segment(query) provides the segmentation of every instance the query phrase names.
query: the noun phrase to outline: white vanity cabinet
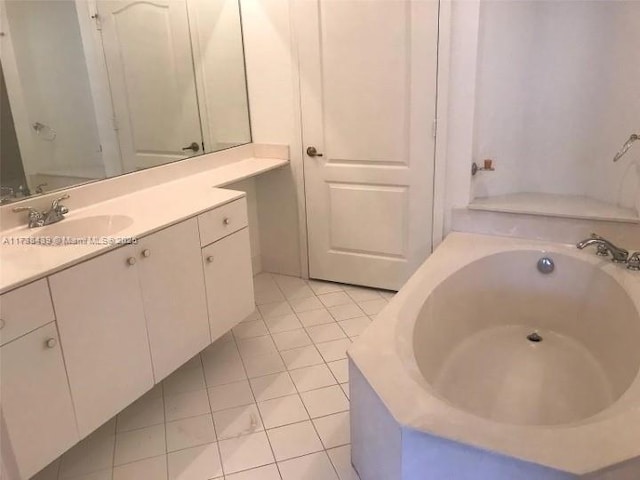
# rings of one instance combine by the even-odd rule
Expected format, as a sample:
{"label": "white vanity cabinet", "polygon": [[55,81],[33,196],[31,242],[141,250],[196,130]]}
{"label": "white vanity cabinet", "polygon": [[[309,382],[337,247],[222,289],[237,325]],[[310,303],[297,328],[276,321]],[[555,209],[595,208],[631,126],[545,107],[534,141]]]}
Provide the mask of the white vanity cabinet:
{"label": "white vanity cabinet", "polygon": [[3,345],[54,320],[55,318],[46,279],[43,279],[0,295],[0,345]]}
{"label": "white vanity cabinet", "polygon": [[200,256],[200,246],[197,219],[192,218],[157,232],[141,239],[135,248],[138,254],[138,266],[140,274],[140,282],[148,331],[153,366],[156,382],[165,377],[211,343],[202,263]]}
{"label": "white vanity cabinet", "polygon": [[253,288],[253,281],[248,228],[244,228],[202,249],[204,265],[211,333],[213,341],[220,337],[252,313],[255,309],[255,302]]}
{"label": "white vanity cabinet", "polygon": [[18,478],[28,478],[82,438],[88,435],[254,311],[253,281],[246,201],[240,198],[140,238],[136,244],[122,246],[9,292],[1,296],[0,322],[1,384],[2,415],[8,439],[2,446],[3,467],[12,466],[19,471]]}
{"label": "white vanity cabinet", "polygon": [[138,270],[136,266],[137,252],[134,245],[127,245],[50,276],[49,282],[58,324],[80,436],[84,437],[152,387],[154,383]]}
{"label": "white vanity cabinet", "polygon": [[0,392],[2,408],[2,423],[0,429],[6,428],[2,444],[2,457],[6,475],[13,474],[6,479],[17,478],[27,479],[78,441],[79,437],[69,387],[55,323],[51,322],[5,345],[0,348],[1,376]]}
{"label": "white vanity cabinet", "polygon": [[[246,212],[243,227],[242,218],[235,218],[236,222],[234,226],[241,229],[222,238],[202,249],[211,333],[213,340],[217,339],[238,323],[243,320],[255,310],[249,231],[246,225]],[[230,217],[219,214],[215,220],[224,225],[218,230],[224,233],[224,227],[231,227],[231,223],[224,224],[224,219]],[[199,221],[211,221],[211,215]],[[216,229],[211,228],[203,229],[208,232]],[[229,204],[235,209],[235,204]],[[201,226],[201,239],[203,230]],[[212,236],[206,236],[207,240]]]}

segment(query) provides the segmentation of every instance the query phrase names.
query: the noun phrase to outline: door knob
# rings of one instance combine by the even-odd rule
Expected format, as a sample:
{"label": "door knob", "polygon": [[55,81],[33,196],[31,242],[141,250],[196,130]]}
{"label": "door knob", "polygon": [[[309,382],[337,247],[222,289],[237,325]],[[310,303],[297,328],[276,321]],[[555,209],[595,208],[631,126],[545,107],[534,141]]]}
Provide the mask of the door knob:
{"label": "door knob", "polygon": [[318,152],[316,148],[317,147],[311,146],[306,149],[306,154],[310,157],[321,157],[324,155],[323,154]]}
{"label": "door knob", "polygon": [[150,255],[150,250],[148,249],[144,249],[142,252],[142,256],[145,257],[149,257]]}
{"label": "door knob", "polygon": [[192,142],[190,145],[182,148],[183,151],[190,150],[191,150],[194,152],[198,152],[200,149],[200,145],[196,142]]}
{"label": "door knob", "polygon": [[48,338],[45,343],[48,349],[49,348],[53,348],[56,346],[57,342],[55,338]]}
{"label": "door knob", "polygon": [[135,265],[136,261],[136,258],[134,257],[130,257],[128,258],[127,259],[127,263],[130,267],[131,266]]}

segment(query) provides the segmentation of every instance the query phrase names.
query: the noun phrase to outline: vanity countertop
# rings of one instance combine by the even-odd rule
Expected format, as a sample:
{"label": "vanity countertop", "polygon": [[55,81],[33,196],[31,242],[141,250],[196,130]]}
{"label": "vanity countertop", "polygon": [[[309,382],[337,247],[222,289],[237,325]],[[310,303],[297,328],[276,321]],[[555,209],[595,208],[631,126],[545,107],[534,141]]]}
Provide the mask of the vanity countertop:
{"label": "vanity countertop", "polygon": [[[248,158],[192,175],[136,191],[88,206],[70,211],[61,222],[45,227],[30,229],[25,225],[0,232],[0,294],[101,254],[123,245],[121,239],[137,239],[204,212],[246,196],[244,192],[224,189],[220,187],[288,164],[288,160],[265,158]],[[119,220],[120,228],[103,236],[106,240],[101,240],[101,235],[88,231],[81,236],[66,234],[63,224],[85,219],[89,220],[96,217],[109,223],[109,217]],[[70,237],[72,244],[54,245],[30,244],[30,237],[53,238],[56,243]],[[91,244],[74,243],[77,237],[82,241],[89,236],[99,239]],[[55,232],[59,225],[60,233]]]}

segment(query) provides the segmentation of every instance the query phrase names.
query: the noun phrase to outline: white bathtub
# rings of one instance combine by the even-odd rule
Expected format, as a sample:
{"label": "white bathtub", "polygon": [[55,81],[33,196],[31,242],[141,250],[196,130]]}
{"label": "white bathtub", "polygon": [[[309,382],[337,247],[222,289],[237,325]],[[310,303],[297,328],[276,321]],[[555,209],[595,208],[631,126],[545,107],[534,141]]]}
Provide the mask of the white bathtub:
{"label": "white bathtub", "polygon": [[[640,480],[640,272],[632,272],[588,250],[579,251],[575,246],[457,233],[450,235],[349,350],[352,423],[352,460],[362,480],[526,480],[575,478]],[[540,273],[535,265],[542,256],[553,259],[556,269],[550,274]]]}

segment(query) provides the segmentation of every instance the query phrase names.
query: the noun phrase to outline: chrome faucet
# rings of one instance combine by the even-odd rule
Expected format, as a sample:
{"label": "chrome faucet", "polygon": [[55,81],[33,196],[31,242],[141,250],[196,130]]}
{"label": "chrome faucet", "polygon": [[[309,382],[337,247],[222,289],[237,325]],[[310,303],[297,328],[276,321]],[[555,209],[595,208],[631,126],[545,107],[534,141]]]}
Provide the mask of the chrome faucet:
{"label": "chrome faucet", "polygon": [[583,249],[588,246],[593,245],[597,246],[596,254],[602,256],[606,256],[611,253],[613,263],[614,262],[619,263],[627,263],[629,256],[629,252],[626,250],[618,247],[611,242],[604,238],[592,233],[591,237],[580,242],[576,245],[578,249]]}
{"label": "chrome faucet", "polygon": [[627,268],[630,270],[636,271],[640,271],[640,252],[634,252],[629,258],[627,262]]}
{"label": "chrome faucet", "polygon": [[16,196],[15,192],[13,188],[8,186],[0,186],[0,205],[7,204],[5,203],[10,203]]}
{"label": "chrome faucet", "polygon": [[67,207],[61,204],[60,201],[70,198],[69,195],[63,195],[53,201],[50,209],[42,212],[32,207],[16,207],[12,210],[15,212],[21,212],[25,211],[29,212],[28,217],[28,228],[33,228],[40,227],[61,221],[69,211]]}

